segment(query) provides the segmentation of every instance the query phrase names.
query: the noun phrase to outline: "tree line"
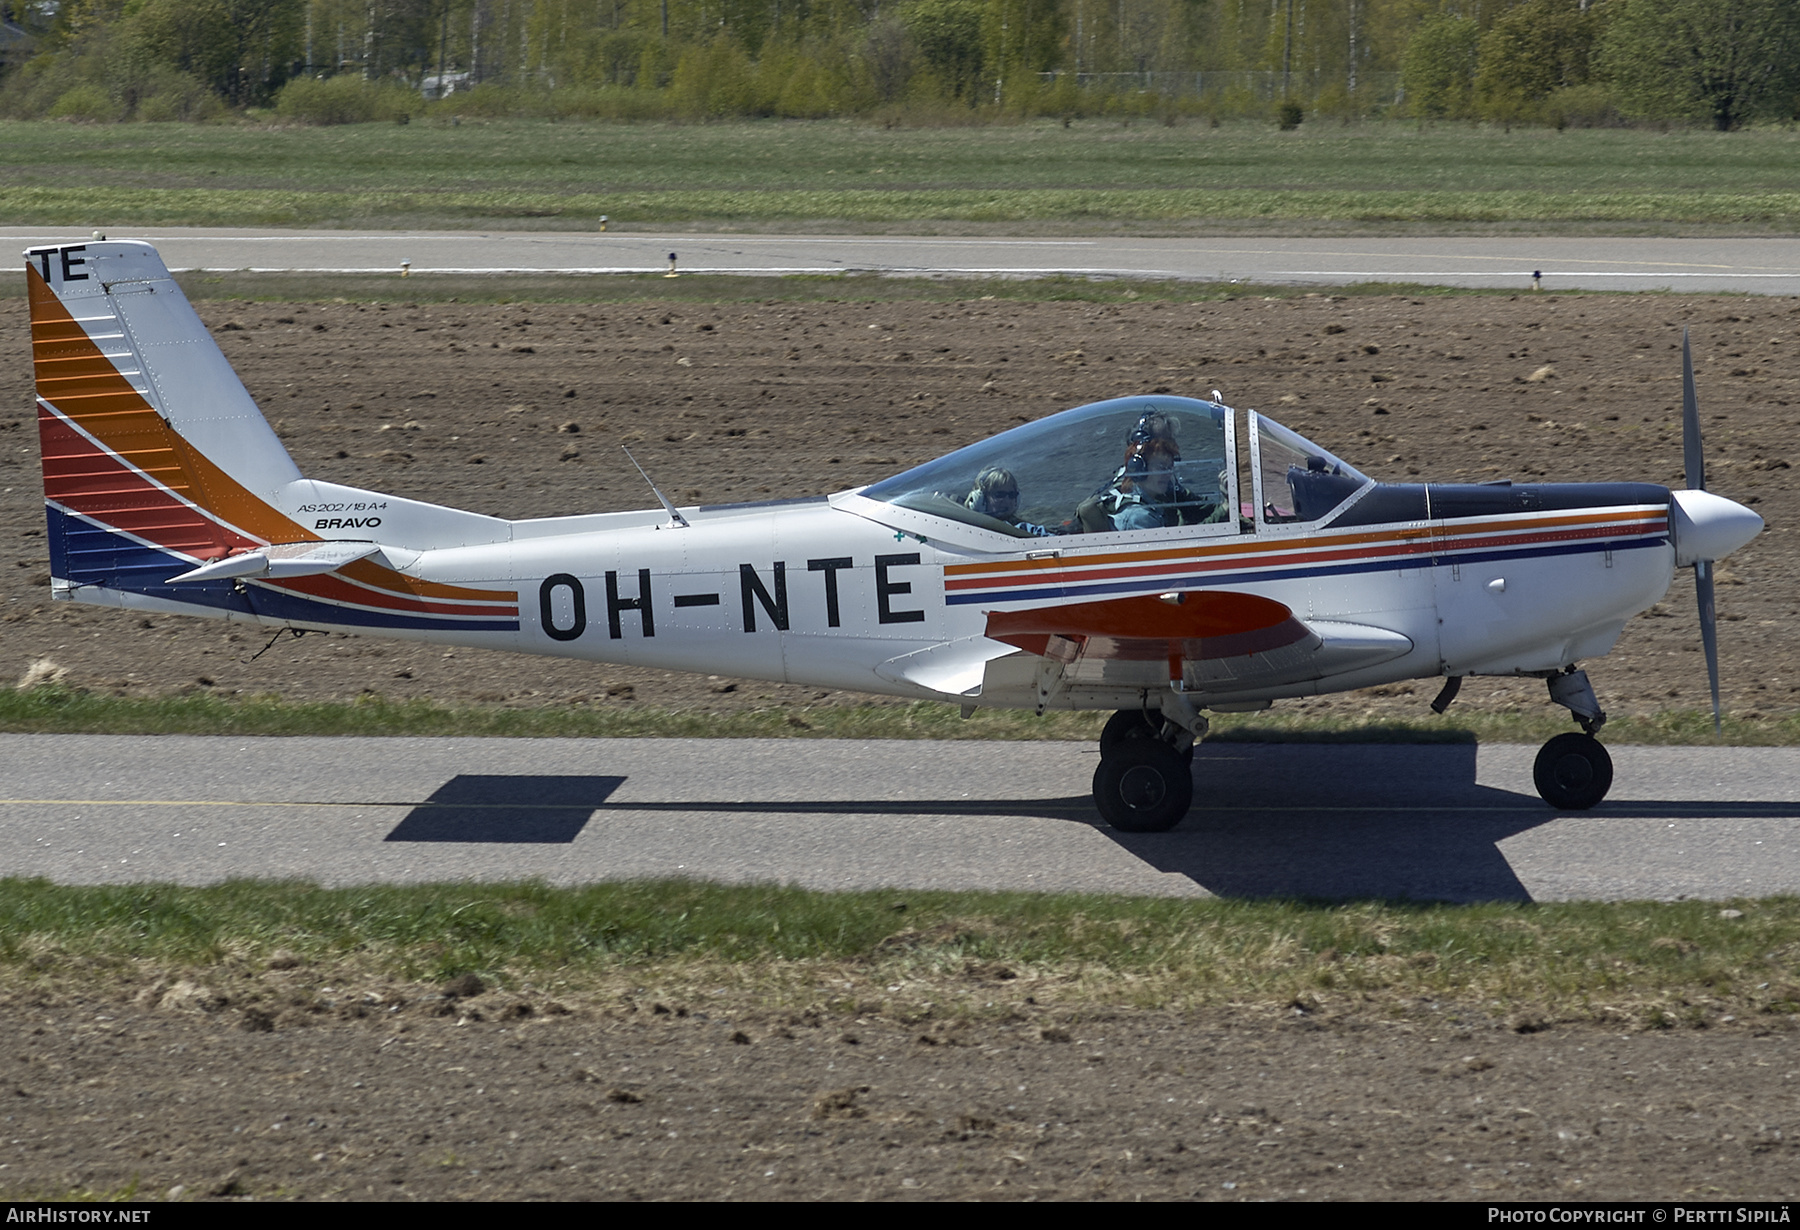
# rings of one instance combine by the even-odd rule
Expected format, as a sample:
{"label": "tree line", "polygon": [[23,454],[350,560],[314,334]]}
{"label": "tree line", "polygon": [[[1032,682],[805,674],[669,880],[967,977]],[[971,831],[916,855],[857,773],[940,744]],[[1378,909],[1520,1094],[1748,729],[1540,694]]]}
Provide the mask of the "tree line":
{"label": "tree line", "polygon": [[0,114],[29,118],[195,120],[261,109],[300,123],[408,118],[424,112],[700,119],[746,116],[884,115],[901,122],[963,122],[1017,115],[1145,114],[1279,117],[1289,126],[1307,115],[1485,121],[1508,124],[1704,123],[1725,131],[1759,120],[1793,120],[1800,86],[1800,0],[30,0],[0,0]]}

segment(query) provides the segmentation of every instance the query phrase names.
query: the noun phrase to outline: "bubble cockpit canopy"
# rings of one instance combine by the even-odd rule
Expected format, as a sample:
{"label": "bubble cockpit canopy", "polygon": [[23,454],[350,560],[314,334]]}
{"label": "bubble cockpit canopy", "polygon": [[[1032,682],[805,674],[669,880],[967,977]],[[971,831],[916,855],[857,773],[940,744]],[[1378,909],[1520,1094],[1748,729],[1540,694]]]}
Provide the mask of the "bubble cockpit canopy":
{"label": "bubble cockpit canopy", "polygon": [[[1237,459],[1230,409],[1215,403],[1171,396],[1140,396],[1095,403],[1020,426],[863,489],[863,497],[1018,538],[1184,526],[1212,526],[1222,533],[1237,532],[1239,517],[1252,517],[1256,502],[1238,496]],[[1335,457],[1281,426],[1253,415],[1262,472],[1256,482],[1266,522],[1312,521],[1329,511],[1370,481]]]}

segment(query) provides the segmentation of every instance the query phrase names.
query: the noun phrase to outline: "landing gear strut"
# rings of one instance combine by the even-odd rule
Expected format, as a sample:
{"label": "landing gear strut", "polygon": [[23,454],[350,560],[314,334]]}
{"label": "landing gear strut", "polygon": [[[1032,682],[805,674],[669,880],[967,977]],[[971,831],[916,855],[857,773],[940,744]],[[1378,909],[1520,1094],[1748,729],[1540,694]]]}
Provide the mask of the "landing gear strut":
{"label": "landing gear strut", "polygon": [[[1099,740],[1099,748],[1103,758],[1128,740],[1155,739],[1175,744],[1176,740],[1165,739],[1164,731],[1168,723],[1160,711],[1132,709],[1117,711],[1103,727]],[[1190,763],[1193,758],[1194,741],[1190,737],[1185,740],[1185,749],[1178,748]]]}
{"label": "landing gear strut", "polygon": [[1534,782],[1541,797],[1554,808],[1585,811],[1602,801],[1612,785],[1613,768],[1610,756],[1595,736],[1607,721],[1585,672],[1569,668],[1546,679],[1552,701],[1567,707],[1583,729],[1581,733],[1571,732],[1551,738],[1540,750],[1534,766]]}
{"label": "landing gear strut", "polygon": [[1180,722],[1163,710],[1119,710],[1106,724],[1100,738],[1101,759],[1093,779],[1093,793],[1098,810],[1111,826],[1125,832],[1163,832],[1175,827],[1185,816],[1192,802],[1193,724],[1203,733],[1206,721],[1195,712],[1177,712]]}

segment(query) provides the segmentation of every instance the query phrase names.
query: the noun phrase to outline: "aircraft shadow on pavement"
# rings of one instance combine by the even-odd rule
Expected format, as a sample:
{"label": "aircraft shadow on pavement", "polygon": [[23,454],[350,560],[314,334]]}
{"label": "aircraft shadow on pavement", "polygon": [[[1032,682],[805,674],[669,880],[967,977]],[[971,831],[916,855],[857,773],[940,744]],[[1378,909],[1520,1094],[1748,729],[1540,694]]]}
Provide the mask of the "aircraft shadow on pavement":
{"label": "aircraft shadow on pavement", "polygon": [[457,775],[406,815],[386,841],[571,844],[595,812],[776,816],[1017,817],[1084,823],[1135,858],[1220,896],[1453,901],[1530,900],[1500,845],[1511,837],[1573,814],[1638,820],[1721,817],[1800,819],[1800,801],[1709,802],[1615,798],[1588,813],[1557,813],[1538,800],[1526,775],[1515,790],[1478,783],[1476,744],[1389,745],[1208,743],[1196,750],[1194,809],[1175,831],[1132,835],[1106,826],[1087,794],[1033,799],[875,799],[731,801],[690,800],[610,802],[623,776]]}
{"label": "aircraft shadow on pavement", "polygon": [[1557,818],[1536,796],[1477,784],[1477,745],[1471,744],[1204,744],[1196,751],[1194,809],[1173,834],[1136,835],[1106,831],[1125,849],[1161,871],[1180,874],[1218,896],[1457,901],[1530,900],[1501,847],[1502,841]]}
{"label": "aircraft shadow on pavement", "polygon": [[1516,789],[1484,785],[1477,780],[1477,745],[1471,744],[1204,744],[1196,751],[1194,810],[1172,834],[1135,835],[1100,829],[1124,849],[1165,872],[1180,874],[1218,896],[1459,901],[1531,900],[1502,848],[1503,841],[1543,825],[1577,816],[1629,820],[1729,817],[1800,818],[1800,801],[1728,802],[1629,799],[1618,796],[1585,813],[1557,812],[1541,802],[1524,766]]}
{"label": "aircraft shadow on pavement", "polygon": [[608,805],[607,811],[764,815],[1006,816],[1052,819],[1084,824],[1158,871],[1179,874],[1217,896],[1477,901],[1530,899],[1499,847],[1500,841],[1557,818],[1537,797],[1476,784],[1476,745],[1324,745],[1224,743],[1196,749],[1194,809],[1175,831],[1157,834],[1127,834],[1102,822],[1089,795],[1013,800],[990,798],[735,802],[628,802]]}
{"label": "aircraft shadow on pavement", "polygon": [[572,844],[595,810],[604,805],[625,779],[619,776],[457,775],[408,813],[388,835],[385,841],[533,844]]}

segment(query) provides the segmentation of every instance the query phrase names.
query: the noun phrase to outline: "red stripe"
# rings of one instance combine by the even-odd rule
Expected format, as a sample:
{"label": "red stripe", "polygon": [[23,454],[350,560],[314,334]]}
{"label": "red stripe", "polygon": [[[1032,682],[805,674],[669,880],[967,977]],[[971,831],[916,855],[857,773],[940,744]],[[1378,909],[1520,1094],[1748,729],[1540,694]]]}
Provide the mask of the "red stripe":
{"label": "red stripe", "polygon": [[517,617],[517,606],[452,605],[425,601],[384,591],[361,588],[329,573],[315,576],[294,578],[264,582],[274,587],[285,589],[330,601],[379,609],[421,613],[476,616],[487,615]]}
{"label": "red stripe", "polygon": [[1050,575],[1039,573],[1009,578],[945,579],[946,590],[998,589],[1040,586],[1049,583],[1078,584],[1101,580],[1165,577],[1352,559],[1378,559],[1498,546],[1615,537],[1666,530],[1666,517],[1639,522],[1560,530],[1547,533],[1501,532],[1479,537],[1466,536],[1451,541],[1431,540],[1379,548],[1271,552],[1253,556],[1237,556],[1219,560],[1198,560],[1182,565],[1171,563],[1152,568],[1134,567],[1095,568],[1069,563]]}
{"label": "red stripe", "polygon": [[262,545],[204,516],[199,510],[158,486],[94,445],[58,417],[40,409],[40,435],[44,456],[45,497],[65,508],[131,534],[159,547],[202,559],[222,555],[232,548]]}

